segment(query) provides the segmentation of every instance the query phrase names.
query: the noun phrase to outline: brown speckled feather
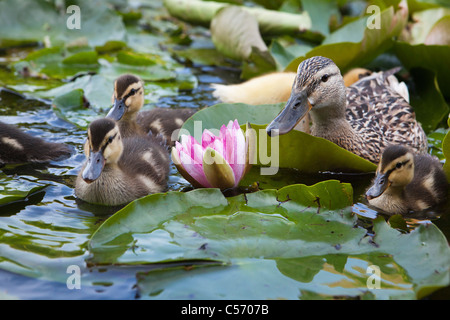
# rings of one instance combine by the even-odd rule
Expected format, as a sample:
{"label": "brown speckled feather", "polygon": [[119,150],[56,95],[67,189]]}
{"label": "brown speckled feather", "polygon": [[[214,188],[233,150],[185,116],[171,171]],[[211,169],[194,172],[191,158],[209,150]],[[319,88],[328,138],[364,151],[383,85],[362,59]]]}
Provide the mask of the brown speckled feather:
{"label": "brown speckled feather", "polygon": [[411,106],[392,88],[388,85],[382,72],[372,76],[364,78],[347,88],[347,101],[346,118],[351,125],[355,132],[362,140],[354,146],[352,151],[365,158],[375,163],[379,162],[380,155],[386,146],[392,144],[397,144],[409,146],[418,153],[426,152],[427,148],[427,138],[422,128],[415,118],[415,114]]}

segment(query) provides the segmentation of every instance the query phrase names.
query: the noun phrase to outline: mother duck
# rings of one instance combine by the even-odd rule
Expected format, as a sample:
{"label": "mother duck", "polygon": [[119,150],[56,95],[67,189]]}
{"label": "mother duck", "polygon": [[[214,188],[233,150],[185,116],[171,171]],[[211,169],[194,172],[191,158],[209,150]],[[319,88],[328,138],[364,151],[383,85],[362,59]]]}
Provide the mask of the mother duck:
{"label": "mother duck", "polygon": [[266,130],[269,135],[284,134],[293,129],[299,121],[309,113],[312,120],[311,134],[329,140],[343,148],[374,163],[378,163],[381,155],[385,147],[391,144],[407,145],[418,153],[427,151],[427,138],[422,128],[415,118],[415,114],[412,108],[404,98],[390,86],[388,78],[395,71],[375,73],[358,81],[352,85],[346,88],[340,70],[331,59],[319,56],[315,56],[300,63],[288,102],[282,111],[268,126]]}

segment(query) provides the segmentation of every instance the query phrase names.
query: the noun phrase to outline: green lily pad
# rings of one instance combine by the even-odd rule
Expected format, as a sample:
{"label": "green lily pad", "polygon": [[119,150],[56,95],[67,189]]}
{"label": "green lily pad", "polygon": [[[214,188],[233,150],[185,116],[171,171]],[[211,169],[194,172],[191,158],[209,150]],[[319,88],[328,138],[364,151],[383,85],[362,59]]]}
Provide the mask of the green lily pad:
{"label": "green lily pad", "polygon": [[415,90],[410,95],[411,106],[413,106],[417,119],[421,124],[426,133],[436,129],[440,125],[442,121],[449,113],[449,107],[443,96],[436,76],[434,72],[430,70],[419,68],[411,68],[411,74],[415,83]]}
{"label": "green lily pad", "polygon": [[57,96],[53,101],[53,109],[56,115],[61,118],[83,129],[87,129],[90,122],[100,117],[99,111],[96,110],[85,105],[85,101],[84,92],[82,89],[75,89],[68,92]]}
{"label": "green lily pad", "polygon": [[125,36],[125,28],[121,18],[118,14],[111,9],[108,3],[95,1],[83,0],[72,1],[71,4],[78,6],[80,15],[79,19],[80,23],[80,29],[69,28],[68,23],[74,13],[66,13],[67,6],[62,9],[57,7],[53,2],[31,1],[23,1],[19,2],[7,0],[0,2],[0,19],[2,22],[2,27],[0,30],[0,45],[10,45],[11,41],[36,41],[43,42],[45,37],[54,45],[68,44],[68,43],[82,39],[92,46],[99,46],[110,40],[123,40]]}
{"label": "green lily pad", "polygon": [[411,24],[409,37],[402,37],[408,39],[401,39],[407,41],[413,45],[422,44],[426,43],[426,39],[438,21],[442,18],[446,16],[450,15],[450,10],[446,8],[436,8],[415,12],[412,16],[413,23]]}
{"label": "green lily pad", "polygon": [[[255,125],[251,124],[256,133],[258,161],[256,165],[261,166],[271,165],[264,171],[260,171],[270,175],[270,172],[276,172],[277,165],[282,168],[293,168],[306,173],[314,173],[328,171],[345,173],[368,172],[374,172],[376,169],[376,165],[348,151],[325,139],[308,134],[299,131],[293,130],[287,134],[273,138],[269,138],[265,130],[266,125]],[[278,139],[278,148],[273,140]],[[278,157],[278,165],[276,162]]]}
{"label": "green lily pad", "polygon": [[[257,166],[272,166],[265,169],[266,174],[276,173],[278,167],[283,168],[294,168],[307,173],[316,173],[320,171],[347,172],[371,172],[376,170],[376,165],[342,148],[327,140],[294,130],[287,134],[271,138],[267,134],[265,130],[266,125],[272,121],[285,104],[265,105],[228,104],[221,103],[199,111],[186,121],[179,133],[192,135],[201,142],[201,135],[204,129],[218,130],[223,124],[227,124],[229,120],[237,119],[242,126],[247,122],[251,123],[252,127],[255,131],[257,144]],[[278,147],[275,146],[278,140]]]}
{"label": "green lily pad", "polygon": [[23,72],[24,68],[26,68],[32,73],[43,74],[51,78],[59,79],[63,79],[67,77],[72,76],[79,72],[94,71],[98,70],[99,66],[97,52],[87,47],[80,48],[78,52],[72,52],[62,47],[51,47],[42,49],[32,52],[24,59],[14,64],[14,69],[18,72]]}
{"label": "green lily pad", "polygon": [[394,7],[390,7],[380,12],[379,21],[379,28],[368,27],[367,24],[368,17],[363,17],[353,22],[347,24],[333,32],[325,39],[321,45],[315,47],[306,54],[295,59],[286,67],[286,71],[291,71],[296,72],[298,66],[302,61],[314,56],[324,56],[333,60],[343,73],[353,67],[361,66],[370,62],[380,54],[392,47],[394,43],[393,38],[399,35],[406,23],[408,16],[408,8],[401,6],[395,12]]}
{"label": "green lily pad", "polygon": [[450,161],[447,161],[447,159],[450,159],[450,132],[447,132],[447,133],[444,138],[442,144],[442,151],[444,156],[446,160],[443,166],[443,168],[447,178],[447,181],[450,181]]}
{"label": "green lily pad", "polygon": [[[141,297],[153,299],[201,298],[232,299],[239,298],[254,299],[281,298],[294,299],[318,295],[325,297],[341,296],[348,297],[368,294],[376,298],[419,298],[449,283],[450,250],[443,234],[432,224],[421,226],[406,235],[392,228],[382,218],[374,221],[374,236],[362,228],[355,228],[356,217],[352,212],[352,190],[350,185],[328,180],[312,186],[293,185],[277,190],[267,190],[225,198],[218,189],[199,189],[184,193],[172,192],[147,196],[131,203],[104,222],[93,235],[89,243],[89,249],[92,255],[89,262],[96,264],[158,264],[155,271],[139,275],[138,280]],[[374,264],[380,269],[381,289],[369,290],[367,269]],[[245,278],[247,290],[236,290]],[[194,270],[177,268],[179,264],[193,266]],[[210,286],[211,277],[218,286]]]}
{"label": "green lily pad", "polygon": [[412,45],[406,42],[396,42],[394,48],[394,53],[400,60],[406,69],[420,68],[424,68],[434,72],[436,75],[439,87],[442,93],[446,98],[450,97],[450,65],[444,61],[449,61],[450,57],[450,46],[442,45],[423,45],[425,44]]}

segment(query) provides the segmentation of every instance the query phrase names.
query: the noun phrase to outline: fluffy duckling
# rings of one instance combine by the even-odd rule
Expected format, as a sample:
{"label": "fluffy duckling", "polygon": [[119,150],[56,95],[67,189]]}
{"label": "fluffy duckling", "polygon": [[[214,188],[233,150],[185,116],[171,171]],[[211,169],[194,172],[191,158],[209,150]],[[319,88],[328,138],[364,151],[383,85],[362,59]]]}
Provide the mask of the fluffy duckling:
{"label": "fluffy duckling", "polygon": [[128,137],[136,135],[146,135],[150,133],[154,136],[160,136],[169,144],[173,144],[171,137],[173,132],[181,127],[184,123],[196,111],[189,108],[172,109],[166,108],[157,108],[150,110],[140,111],[144,104],[144,84],[142,80],[136,76],[129,74],[125,74],[116,79],[114,83],[113,106],[107,115],[108,118],[118,121],[120,130],[123,137]]}
{"label": "fluffy duckling", "polygon": [[398,144],[410,146],[417,152],[426,152],[428,146],[426,136],[422,128],[415,118],[415,114],[412,108],[404,98],[394,89],[390,85],[387,79],[397,70],[377,73],[364,77],[349,87],[345,87],[344,81],[339,69],[332,60],[324,57],[315,56],[300,63],[290,98],[282,111],[268,126],[266,130],[269,135],[286,133],[293,129],[296,125],[305,115],[310,114],[312,122],[311,134],[331,141],[339,146],[364,158],[374,163],[378,163],[380,155],[386,146],[392,144]]}
{"label": "fluffy duckling", "polygon": [[166,189],[169,171],[169,157],[167,149],[156,140],[146,137],[137,136],[122,138],[116,121],[106,118],[94,120],[89,126],[87,142],[85,149],[87,160],[77,176],[75,191],[77,197],[89,203],[108,205],[112,206],[125,204],[148,194],[162,192]]}
{"label": "fluffy duckling", "polygon": [[70,156],[72,151],[67,145],[60,143],[56,143],[48,142],[40,138],[29,135],[18,128],[12,125],[0,122],[0,166],[9,163],[42,163],[54,160],[61,160]]}
{"label": "fluffy duckling", "polygon": [[376,175],[371,187],[367,190],[366,194],[369,204],[386,212],[396,214],[404,214],[410,211],[419,211],[427,209],[445,201],[447,196],[448,188],[448,183],[444,172],[438,159],[428,154],[415,154],[409,148],[398,145],[387,146],[383,153],[377,171]]}

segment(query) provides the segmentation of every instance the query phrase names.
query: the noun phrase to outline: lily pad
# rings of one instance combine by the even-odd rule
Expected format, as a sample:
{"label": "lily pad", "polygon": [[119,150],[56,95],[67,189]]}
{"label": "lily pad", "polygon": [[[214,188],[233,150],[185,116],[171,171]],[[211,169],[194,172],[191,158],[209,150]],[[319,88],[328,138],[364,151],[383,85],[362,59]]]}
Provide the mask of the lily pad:
{"label": "lily pad", "polygon": [[8,45],[13,41],[17,42],[17,40],[28,41],[36,41],[43,42],[45,37],[54,45],[66,44],[83,38],[90,45],[97,46],[102,45],[109,40],[123,40],[125,36],[125,28],[120,16],[112,10],[106,2],[101,2],[85,0],[72,1],[71,4],[78,6],[79,10],[80,29],[68,27],[69,21],[71,16],[76,13],[72,12],[66,13],[66,8],[60,8],[52,2],[32,1],[23,1],[19,2],[7,0],[0,2],[0,19],[2,22],[2,27],[0,30],[0,45]]}
{"label": "lily pad", "polygon": [[87,47],[81,48],[76,52],[72,52],[62,47],[51,47],[42,49],[32,52],[24,59],[14,64],[14,69],[18,72],[23,73],[25,68],[29,72],[44,75],[51,78],[58,79],[63,79],[67,77],[72,76],[79,72],[94,71],[98,70],[99,66],[97,52]]}
{"label": "lily pad", "polygon": [[275,118],[285,104],[265,105],[228,104],[222,103],[199,111],[186,121],[179,133],[192,135],[199,141],[204,129],[218,130],[222,125],[230,120],[237,119],[242,126],[249,121],[256,133],[258,166],[269,166],[264,174],[276,173],[278,167],[285,168],[294,168],[307,173],[316,173],[320,171],[347,172],[371,172],[376,170],[376,165],[342,148],[327,140],[294,130],[287,134],[271,138],[267,134],[265,130],[266,125]]}
{"label": "lily pad", "polygon": [[444,45],[426,45],[424,44],[412,45],[406,42],[396,42],[394,48],[394,53],[400,60],[406,69],[423,68],[433,71],[436,75],[439,87],[442,93],[446,98],[450,97],[450,68],[449,64],[443,61],[450,61],[450,46]]}
{"label": "lily pad", "polygon": [[[449,283],[450,250],[443,234],[432,224],[419,227],[407,235],[391,228],[382,218],[374,221],[374,236],[362,228],[355,228],[356,217],[352,212],[352,190],[350,185],[330,180],[311,186],[293,185],[277,190],[267,190],[225,198],[218,189],[199,189],[184,193],[176,192],[150,195],[133,202],[105,221],[93,235],[88,245],[92,256],[89,262],[96,264],[157,264],[157,270],[137,277],[141,294],[150,299],[204,298],[231,299],[239,298],[254,299],[280,298],[295,299],[315,294],[330,298],[334,296],[360,296],[368,292],[377,298],[419,298]],[[381,270],[381,289],[369,290],[367,269],[374,264]],[[193,272],[174,268],[179,264],[194,266]],[[236,290],[244,280],[248,283],[246,291]],[[209,280],[212,276],[220,286],[211,286]],[[191,285],[194,279],[197,285]]]}
{"label": "lily pad", "polygon": [[287,66],[285,71],[296,71],[298,66],[302,61],[314,56],[324,56],[332,59],[343,72],[353,67],[358,67],[370,62],[380,54],[392,47],[394,43],[393,38],[399,35],[406,24],[408,16],[408,10],[406,2],[402,1],[395,12],[394,7],[390,7],[380,12],[379,19],[379,28],[367,26],[368,17],[363,17],[353,22],[347,24],[333,32],[324,40],[322,44],[314,48],[304,55],[295,59]]}
{"label": "lily pad", "polygon": [[79,128],[86,129],[91,121],[100,117],[99,112],[91,108],[87,105],[85,105],[86,101],[84,95],[83,89],[76,89],[60,95],[55,98],[52,103],[53,109],[55,113],[58,117],[63,119],[79,127]]}
{"label": "lily pad", "polygon": [[411,68],[411,74],[415,83],[415,89],[410,96],[412,106],[413,106],[417,119],[421,124],[423,128],[427,133],[435,129],[440,125],[442,121],[449,113],[449,107],[441,93],[437,78],[434,72],[430,70],[419,68]]}

